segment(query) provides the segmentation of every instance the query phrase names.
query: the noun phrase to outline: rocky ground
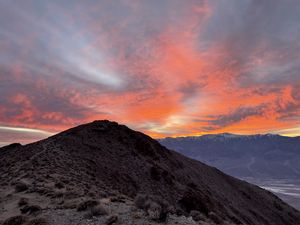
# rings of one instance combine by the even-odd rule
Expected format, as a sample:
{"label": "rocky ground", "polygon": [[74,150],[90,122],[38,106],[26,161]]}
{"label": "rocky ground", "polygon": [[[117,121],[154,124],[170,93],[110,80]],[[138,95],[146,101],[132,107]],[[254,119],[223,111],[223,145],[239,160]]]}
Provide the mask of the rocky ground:
{"label": "rocky ground", "polygon": [[[206,225],[213,225],[218,224],[229,225],[234,223],[214,221],[212,220],[217,218],[210,219],[200,212],[194,211],[188,215],[178,215],[178,212],[170,213],[164,218],[160,218],[161,206],[144,195],[138,195],[134,200],[122,195],[106,197],[100,199],[89,197],[69,196],[67,188],[57,185],[49,183],[42,186],[38,190],[45,188],[44,191],[34,191],[32,187],[23,180],[23,190],[20,183],[16,184],[15,187],[9,187],[1,190],[0,202],[0,224],[7,225],[101,225],[119,224],[130,225],[157,225],[161,224],[172,225],[195,225],[199,224]],[[54,191],[47,192],[50,188]]]}

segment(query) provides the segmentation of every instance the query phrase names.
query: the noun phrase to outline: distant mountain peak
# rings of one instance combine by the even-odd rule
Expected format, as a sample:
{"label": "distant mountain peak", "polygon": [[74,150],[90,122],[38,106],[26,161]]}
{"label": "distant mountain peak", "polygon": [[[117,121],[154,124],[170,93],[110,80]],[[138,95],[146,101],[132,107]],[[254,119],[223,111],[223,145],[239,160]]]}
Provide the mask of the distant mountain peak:
{"label": "distant mountain peak", "polygon": [[251,139],[264,138],[268,138],[285,137],[278,134],[267,133],[265,134],[248,134],[250,135],[242,134],[237,134],[225,132],[226,133],[207,134],[196,136],[191,136],[173,137],[168,137],[160,139],[158,140],[171,139],[175,139],[179,140],[184,139],[200,140],[211,139],[209,140],[216,139],[224,139],[222,140],[231,139]]}
{"label": "distant mountain peak", "polygon": [[243,136],[243,135],[236,134],[230,133],[221,133],[217,134],[209,134],[201,136],[200,137],[215,138],[237,138]]}

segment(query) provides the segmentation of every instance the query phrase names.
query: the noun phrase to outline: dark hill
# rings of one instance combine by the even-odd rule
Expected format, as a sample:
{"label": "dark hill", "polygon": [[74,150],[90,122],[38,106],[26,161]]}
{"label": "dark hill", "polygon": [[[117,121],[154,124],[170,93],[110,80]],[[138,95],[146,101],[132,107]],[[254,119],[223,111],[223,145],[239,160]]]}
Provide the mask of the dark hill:
{"label": "dark hill", "polygon": [[300,224],[300,213],[272,194],[258,187],[239,180],[225,174],[214,168],[167,149],[154,140],[145,135],[113,122],[105,121],[96,121],[91,123],[79,126],[68,130],[44,140],[24,146],[16,145],[0,149],[0,174],[2,186],[13,184],[22,179],[27,179],[32,187],[51,179],[58,184],[77,186],[73,193],[83,196],[102,196],[119,193],[132,197],[139,193],[145,193],[162,197],[175,207],[180,208],[186,212],[197,210],[207,215],[216,215],[223,220],[231,221],[235,224],[264,225],[293,225]]}

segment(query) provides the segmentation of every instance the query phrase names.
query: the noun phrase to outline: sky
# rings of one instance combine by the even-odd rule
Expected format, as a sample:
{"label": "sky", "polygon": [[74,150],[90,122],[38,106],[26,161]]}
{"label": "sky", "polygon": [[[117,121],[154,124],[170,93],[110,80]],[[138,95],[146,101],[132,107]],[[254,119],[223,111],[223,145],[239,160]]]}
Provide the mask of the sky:
{"label": "sky", "polygon": [[41,139],[74,126],[96,120],[106,119],[113,120],[145,133],[155,138],[170,136],[184,136],[226,132],[242,134],[273,133],[290,136],[300,136],[300,2],[296,0],[97,0],[77,1],[73,0],[0,0],[0,145],[16,142],[26,143]]}

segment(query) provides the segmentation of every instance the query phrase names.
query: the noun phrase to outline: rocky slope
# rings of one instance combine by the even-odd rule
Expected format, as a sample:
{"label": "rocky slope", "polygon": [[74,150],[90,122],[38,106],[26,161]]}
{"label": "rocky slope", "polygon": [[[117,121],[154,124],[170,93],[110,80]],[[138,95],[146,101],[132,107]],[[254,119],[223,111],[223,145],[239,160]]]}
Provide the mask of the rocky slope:
{"label": "rocky slope", "polygon": [[[220,224],[283,225],[293,225],[300,224],[300,213],[269,192],[257,187],[224,174],[215,168],[206,165],[165,148],[156,141],[145,135],[113,122],[105,121],[97,121],[76,127],[44,140],[24,146],[15,144],[0,149],[0,175],[1,179],[0,200],[0,221],[15,215],[18,208],[23,209],[23,214],[31,216],[30,210],[20,206],[20,198],[26,198],[40,206],[35,210],[47,215],[51,224],[65,224],[61,222],[53,222],[51,215],[67,208],[75,208],[74,204],[87,198],[99,200],[107,198],[111,200],[117,196],[125,196],[128,202],[140,199],[148,203],[142,204],[137,204],[137,208],[142,208],[150,218],[153,211],[168,215],[186,216],[199,214],[197,224]],[[148,201],[143,197],[136,197],[138,193],[147,194]],[[76,224],[92,224],[87,222],[72,221]],[[123,220],[113,223],[127,224]]]}

